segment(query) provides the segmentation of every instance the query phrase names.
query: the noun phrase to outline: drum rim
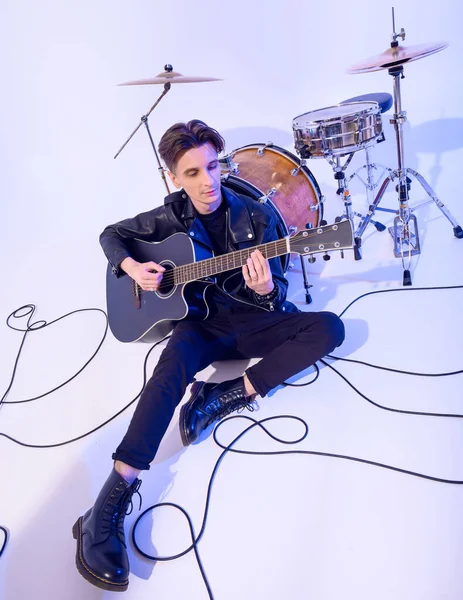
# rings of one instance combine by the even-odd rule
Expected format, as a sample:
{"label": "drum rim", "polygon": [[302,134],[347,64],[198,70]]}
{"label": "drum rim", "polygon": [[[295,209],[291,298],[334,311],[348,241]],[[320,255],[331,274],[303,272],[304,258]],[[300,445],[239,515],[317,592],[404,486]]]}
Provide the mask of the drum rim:
{"label": "drum rim", "polygon": [[[231,178],[233,182],[244,183],[247,185],[260,195],[256,198],[251,198],[258,203],[260,198],[266,195],[260,190],[260,189],[249,181],[232,174],[225,174],[221,179],[221,185],[224,184]],[[273,203],[270,197],[264,204],[271,204],[270,210],[273,210],[283,233],[283,237],[289,237],[290,233],[287,225],[282,215],[277,206]],[[283,273],[286,274],[290,268],[291,256],[289,253],[280,256]]]}
{"label": "drum rim", "polygon": [[[374,114],[380,112],[380,107],[377,101],[361,101],[359,102],[336,104],[304,113],[293,118],[293,130],[296,128],[300,128],[296,122],[299,119],[308,115],[312,115],[315,113],[333,108],[343,107],[347,107],[355,105],[371,105],[370,107],[360,111],[354,111],[350,113],[346,113],[345,117],[372,113]],[[304,125],[306,127],[310,124],[318,125],[333,121],[342,122],[342,117],[337,116],[335,117],[319,120],[310,120],[306,119]]]}
{"label": "drum rim", "polygon": [[[226,188],[226,183],[231,177],[232,181],[236,181],[239,183],[243,182],[247,185],[251,187],[258,195],[258,197],[252,199],[259,202],[259,199],[266,196],[259,188],[247,180],[232,174],[226,174],[221,180],[221,185],[224,184]],[[272,208],[278,216],[283,227],[285,235],[289,235],[289,230],[287,225],[280,211],[269,197],[263,205],[270,204]]]}

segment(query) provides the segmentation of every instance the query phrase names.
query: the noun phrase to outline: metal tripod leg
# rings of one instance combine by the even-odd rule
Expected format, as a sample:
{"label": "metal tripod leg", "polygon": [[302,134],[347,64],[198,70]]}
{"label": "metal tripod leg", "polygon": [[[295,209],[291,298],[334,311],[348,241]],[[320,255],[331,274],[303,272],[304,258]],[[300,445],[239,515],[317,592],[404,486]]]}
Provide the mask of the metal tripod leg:
{"label": "metal tripod leg", "polygon": [[[374,200],[369,207],[369,212],[362,219],[359,226],[355,232],[354,237],[357,247],[360,248],[361,246],[361,239],[364,232],[369,223],[372,222],[372,218],[389,185],[392,180],[392,171],[390,171],[389,175],[383,182]],[[385,226],[377,222],[373,222],[378,230],[381,231],[385,229]],[[382,229],[378,229],[378,225],[381,225]]]}
{"label": "metal tripod leg", "polygon": [[304,285],[306,298],[306,302],[307,304],[311,304],[312,302],[312,298],[309,291],[312,286],[312,285],[309,284],[308,279],[307,273],[306,266],[303,255],[300,255],[300,258],[303,276]]}
{"label": "metal tripod leg", "polygon": [[461,227],[451,214],[444,204],[439,200],[434,191],[422,175],[415,171],[407,167],[406,171],[415,178],[441,211],[453,227],[454,234],[456,238],[463,239],[463,231]]}

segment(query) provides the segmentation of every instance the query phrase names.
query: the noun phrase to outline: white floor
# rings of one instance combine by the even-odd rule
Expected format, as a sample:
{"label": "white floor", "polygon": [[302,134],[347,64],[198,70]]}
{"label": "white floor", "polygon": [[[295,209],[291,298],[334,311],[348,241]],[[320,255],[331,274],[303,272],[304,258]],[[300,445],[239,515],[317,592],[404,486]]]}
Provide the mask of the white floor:
{"label": "white floor", "polygon": [[[199,551],[216,600],[298,599],[461,600],[463,593],[461,562],[463,533],[462,486],[439,483],[351,461],[299,454],[260,457],[228,454],[223,461],[213,486],[209,518]],[[0,563],[0,596],[6,600],[87,600],[111,595],[89,585],[75,570],[71,525],[91,504],[111,467],[111,453],[125,431],[133,406],[110,424],[80,441],[53,449],[27,449],[1,437],[2,487],[0,498],[0,523],[8,528],[11,537]],[[398,369],[434,373],[463,369],[462,290],[416,291],[418,287],[463,285],[463,240],[455,239],[450,225],[435,206],[427,204],[416,210],[422,237],[422,254],[413,260],[413,287],[400,292],[367,296],[345,312],[346,342],[335,354]],[[403,415],[378,409],[360,397],[332,371],[323,367],[317,383],[307,388],[285,388],[261,401],[257,418],[292,414],[308,422],[309,436],[294,448],[276,442],[254,429],[239,442],[238,448],[259,451],[305,450],[340,454],[382,463],[436,477],[462,481],[463,425],[461,419]],[[97,357],[73,382],[51,395],[29,403],[1,408],[0,431],[29,444],[55,444],[87,433],[126,405],[140,391],[146,345],[121,345],[109,335]],[[93,306],[104,308],[103,259],[89,231],[84,244],[71,232],[68,254],[56,253],[56,244],[43,239],[15,247],[15,266],[9,260],[0,309],[2,318],[28,301],[37,304],[35,319],[52,320],[69,311]],[[298,260],[290,274],[290,298],[304,310],[331,310],[338,313],[363,292],[401,289],[401,262],[392,256],[392,238],[370,227],[365,235],[363,260],[355,263],[350,252],[309,266],[314,304],[305,306]],[[95,350],[105,329],[103,314],[86,311],[28,336],[9,401],[31,398],[54,388],[76,372]],[[160,501],[180,503],[191,515],[197,533],[200,529],[209,477],[221,451],[210,436],[185,451],[181,445],[176,415],[141,489],[145,508]],[[374,402],[397,409],[463,414],[462,377],[423,378],[383,372],[359,365],[338,362],[335,367]],[[125,598],[202,600],[207,597],[193,553],[176,561],[153,564],[139,557],[129,545],[132,576]],[[165,507],[143,521],[139,538],[148,552],[171,556],[191,544],[185,520],[173,509]],[[22,334],[1,327],[1,390],[6,390]],[[221,364],[208,368],[201,376],[221,381],[242,372],[244,363]],[[272,432],[289,440],[301,435],[302,427],[287,419],[269,425]],[[235,420],[221,428],[220,437],[228,444],[248,422]],[[456,193],[444,201],[462,223],[463,210]],[[332,196],[327,204],[328,220],[339,212],[339,200]],[[424,193],[414,184],[414,204],[425,201]],[[383,206],[396,207],[393,193],[387,195]],[[138,514],[138,505],[126,521],[129,528]],[[377,217],[388,225],[393,217],[385,212]],[[148,364],[152,368],[161,350],[156,348]],[[356,196],[356,209],[365,209],[360,195]],[[57,244],[64,243],[65,234],[59,233]],[[82,263],[90,280],[82,278]]]}

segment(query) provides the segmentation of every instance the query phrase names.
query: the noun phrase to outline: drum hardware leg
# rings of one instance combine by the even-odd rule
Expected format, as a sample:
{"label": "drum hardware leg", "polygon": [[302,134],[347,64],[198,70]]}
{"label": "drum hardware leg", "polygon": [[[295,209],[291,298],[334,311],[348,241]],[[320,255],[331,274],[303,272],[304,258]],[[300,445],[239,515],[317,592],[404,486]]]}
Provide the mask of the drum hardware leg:
{"label": "drum hardware leg", "polygon": [[[302,268],[303,281],[305,290],[306,303],[308,304],[312,303],[312,298],[309,291],[312,286],[308,281],[308,278],[306,269],[306,265],[304,261],[304,255],[300,255],[301,268]],[[297,232],[297,227],[293,225],[288,227],[289,234],[291,235]],[[309,262],[315,262],[315,258],[312,254],[309,258]],[[313,228],[312,224],[308,224],[307,229]]]}
{"label": "drum hardware leg", "polygon": [[354,244],[353,248],[354,252],[354,259],[357,261],[362,259],[361,249],[361,245],[362,241],[360,237],[354,237]]}
{"label": "drum hardware leg", "polygon": [[350,220],[353,230],[354,228],[354,215],[352,211],[352,203],[350,193],[346,185],[346,179],[344,171],[352,159],[353,153],[351,153],[344,165],[341,165],[340,157],[331,158],[327,158],[329,162],[332,166],[334,171],[334,177],[337,182],[338,186],[336,193],[343,196],[344,205],[345,211],[338,221],[343,218]]}
{"label": "drum hardware leg", "polygon": [[[384,186],[384,174],[388,171],[388,181],[391,176],[392,170],[384,165],[371,162],[370,148],[365,146],[366,164],[355,171],[347,180],[348,184],[355,176],[359,179],[366,189],[366,194],[369,205],[369,212],[365,216],[355,213],[361,220],[358,230],[362,232],[356,236],[360,238],[364,230],[369,223],[373,224],[378,232],[385,231],[386,226],[380,222],[372,219],[372,217],[384,192],[373,200],[372,193],[383,179]],[[376,181],[373,172],[380,166],[382,170]],[[367,171],[367,182],[358,173],[364,169]],[[391,211],[395,213],[397,211]]]}
{"label": "drum hardware leg", "polygon": [[[383,224],[372,220],[372,217],[378,208],[378,206],[384,195],[392,179],[390,174],[383,182],[373,202],[369,207],[369,211],[367,215],[363,216],[359,225],[354,234],[354,256],[355,260],[361,260],[361,239],[366,228],[370,222],[375,226],[378,231],[383,231],[387,228]],[[391,211],[395,213],[397,211]]]}
{"label": "drum hardware leg", "polygon": [[378,232],[381,232],[386,230],[386,226],[383,224],[377,221],[371,220],[370,222],[373,224]]}
{"label": "drum hardware leg", "polygon": [[367,164],[366,163],[367,171],[367,195],[368,203],[371,204],[370,196],[373,189],[374,189],[375,185],[374,177],[372,172],[373,170],[373,166],[370,159],[370,150],[368,146],[365,149],[366,158]]}
{"label": "drum hardware leg", "polygon": [[[394,221],[394,229],[396,257],[401,257],[403,269],[403,286],[411,286],[412,282],[410,270],[411,260],[412,256],[420,252],[417,222],[415,215],[404,212],[398,215]],[[408,244],[407,255],[407,263],[405,265],[404,246]]]}
{"label": "drum hardware leg", "polygon": [[169,187],[165,174],[165,170],[161,164],[156,147],[151,134],[148,123],[148,119],[146,115],[142,116],[142,120],[145,126],[152,146],[158,165],[158,170],[165,185],[168,194],[171,194]]}
{"label": "drum hardware leg", "polygon": [[[373,225],[374,225],[377,230],[377,231],[381,232],[385,230],[386,226],[381,223],[370,218],[369,222]],[[365,216],[362,214],[354,211],[353,215],[361,219],[365,219],[367,215],[371,217],[374,213],[374,208],[371,204],[369,207],[369,213]]]}
{"label": "drum hardware leg", "polygon": [[[347,178],[346,183],[349,184],[356,176],[360,181],[366,189],[366,193],[369,203],[371,203],[369,197],[371,193],[376,189],[379,184],[379,182],[383,180],[385,175],[387,172],[391,173],[392,169],[386,166],[379,163],[373,163],[364,165],[358,169]],[[377,177],[376,181],[368,180],[370,181],[365,181],[359,174],[362,170],[366,170],[370,167],[372,171],[381,168],[381,173]]]}
{"label": "drum hardware leg", "polygon": [[[301,266],[302,268],[303,277],[305,292],[305,299],[307,304],[311,304],[312,303],[312,299],[309,289],[314,286],[308,283],[308,278],[306,269],[306,265],[304,259],[304,255],[300,255]],[[310,262],[316,262],[314,261],[310,261],[310,258],[314,258],[312,255],[309,259]]]}
{"label": "drum hardware leg", "polygon": [[[402,110],[400,80],[404,77],[402,64],[388,69],[388,73],[394,78],[394,111],[393,118],[389,120],[395,129],[398,164],[398,168],[393,175],[398,177],[399,182],[396,188],[399,198],[399,209],[398,214],[394,220],[394,226],[389,229],[394,241],[394,254],[397,258],[401,258],[404,269],[403,285],[411,285],[410,266],[412,256],[420,253],[420,246],[416,216],[412,214],[408,204],[411,179],[407,176],[408,170],[404,164],[403,124],[407,121],[406,112]],[[404,249],[408,255],[408,262],[406,268],[404,260]]]}
{"label": "drum hardware leg", "polygon": [[389,212],[390,213],[397,214],[397,210],[395,209],[384,208],[379,206],[379,203],[382,198],[390,183],[394,180],[395,174],[391,169],[388,169],[389,172],[387,178],[383,182],[374,202],[375,206],[375,211]]}
{"label": "drum hardware leg", "polygon": [[[407,167],[406,172],[416,179],[421,186],[429,196],[451,224],[454,232],[454,236],[459,239],[463,239],[463,233],[462,229],[457,222],[453,217],[450,212],[443,203],[439,200],[434,191],[422,175],[415,171]],[[406,178],[408,182],[412,181],[408,178]]]}
{"label": "drum hardware leg", "polygon": [[[161,100],[168,92],[171,88],[171,83],[165,83],[163,91],[159,97],[147,113],[142,116],[138,125],[118,151],[114,157],[116,159],[142,125],[144,124],[146,128],[158,165],[158,170],[163,180],[168,193],[169,194],[171,193],[165,175],[164,169],[161,164],[148,124],[148,118],[153,110],[154,110]],[[172,72],[172,65],[165,65],[164,69],[166,73]]]}

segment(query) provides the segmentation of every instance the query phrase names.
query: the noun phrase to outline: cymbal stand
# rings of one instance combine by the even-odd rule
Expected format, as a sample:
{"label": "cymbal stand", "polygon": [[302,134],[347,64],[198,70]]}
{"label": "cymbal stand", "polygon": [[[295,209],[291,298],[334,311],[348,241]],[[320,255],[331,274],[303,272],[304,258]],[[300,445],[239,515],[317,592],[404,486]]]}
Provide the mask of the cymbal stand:
{"label": "cymbal stand", "polygon": [[[454,235],[459,239],[463,238],[463,231],[446,207],[437,197],[433,190],[421,174],[405,166],[404,157],[404,147],[403,124],[407,121],[406,112],[402,108],[402,104],[400,82],[404,77],[402,64],[388,68],[388,72],[394,79],[393,89],[394,105],[394,114],[390,122],[394,127],[396,135],[396,141],[398,165],[398,169],[390,172],[380,189],[375,200],[376,204],[380,201],[390,182],[395,178],[399,178],[396,188],[399,198],[399,206],[393,225],[389,230],[394,240],[394,256],[402,259],[403,273],[403,285],[408,286],[412,284],[410,272],[411,257],[421,252],[418,231],[417,220],[409,206],[409,191],[412,180],[409,175],[418,181],[424,190],[453,226]],[[393,13],[393,31],[391,47],[398,47],[398,37],[405,39],[405,32],[403,28],[399,34],[395,34],[395,22]]]}
{"label": "cymbal stand", "polygon": [[[114,157],[115,160],[133,137],[142,125],[145,125],[158,165],[158,170],[164,182],[168,194],[171,194],[165,175],[165,170],[160,161],[157,150],[150,131],[148,123],[148,117],[171,88],[171,83],[164,83],[164,90],[156,101],[146,114],[142,115],[140,122],[118,151]],[[165,72],[172,72],[173,68],[169,63],[164,68]]]}

